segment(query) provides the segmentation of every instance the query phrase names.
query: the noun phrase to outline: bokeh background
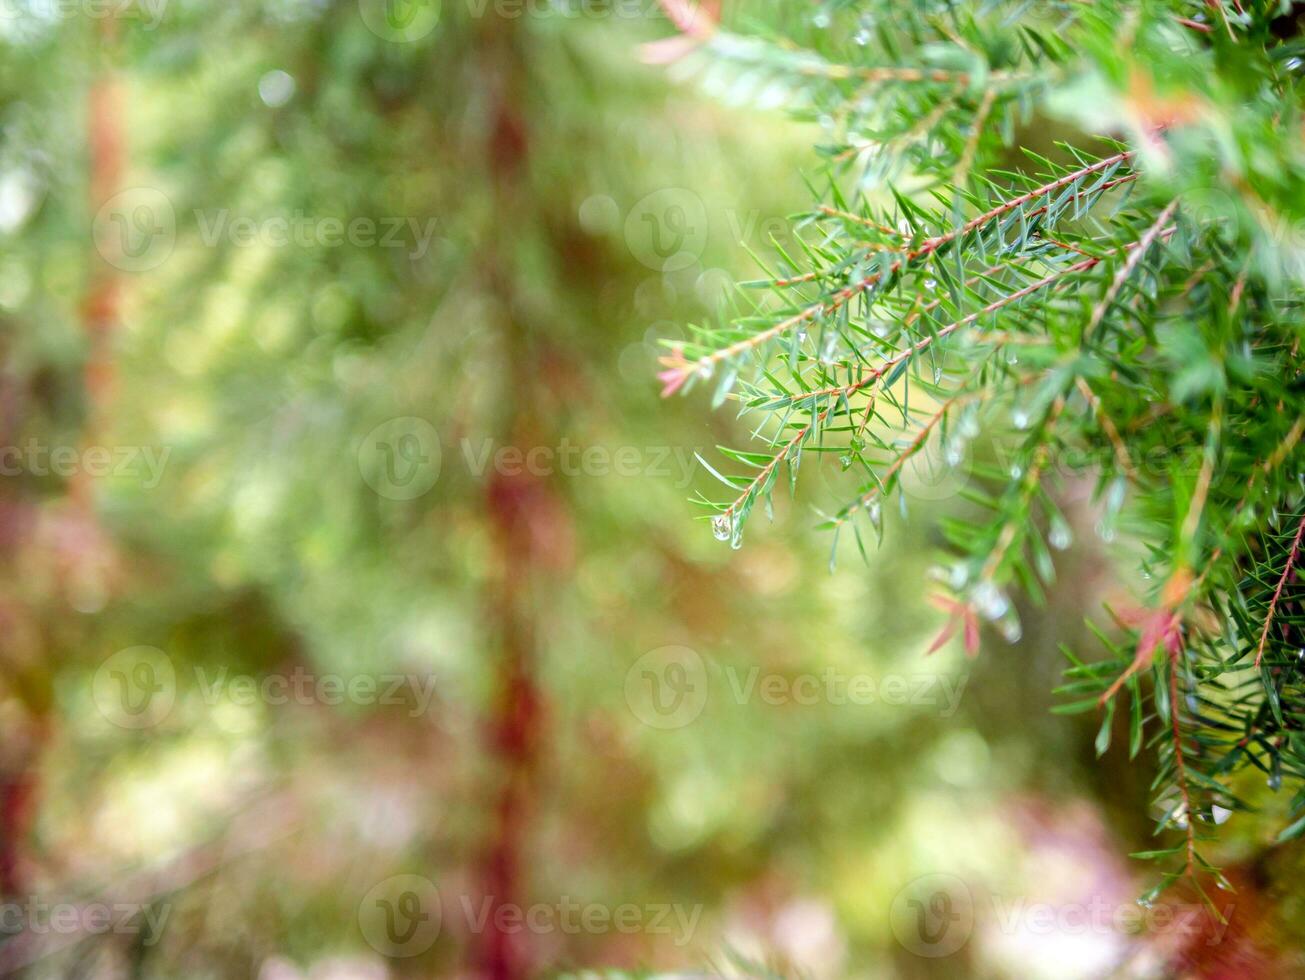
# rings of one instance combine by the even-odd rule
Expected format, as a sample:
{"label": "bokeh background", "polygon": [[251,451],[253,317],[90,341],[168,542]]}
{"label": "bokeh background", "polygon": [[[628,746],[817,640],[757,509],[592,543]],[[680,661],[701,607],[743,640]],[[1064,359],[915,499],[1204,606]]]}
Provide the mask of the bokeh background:
{"label": "bokeh background", "polygon": [[[1200,929],[1135,905],[1149,869],[1125,856],[1148,846],[1147,771],[1117,748],[1095,760],[1096,718],[1052,716],[1061,640],[1084,643],[1081,616],[1120,585],[1098,541],[1060,569],[1063,593],[1025,615],[1024,639],[967,661],[956,640],[924,656],[946,618],[927,603],[938,516],[962,510],[965,467],[920,464],[908,483],[909,519],[890,513],[884,546],[866,562],[845,550],[832,572],[816,512],[847,489],[836,452],[807,459],[820,473],[738,552],[717,541],[689,498],[713,479],[694,456],[747,443],[749,424],[701,393],[662,402],[654,379],[659,342],[724,313],[732,284],[756,272],[751,255],[797,249],[819,127],[794,122],[640,61],[639,44],[669,33],[653,3],[521,0],[2,0],[0,37],[0,974],[35,977],[337,978],[712,975],[843,977],[1163,977],[1174,951],[1199,959]],[[1253,909],[1263,875],[1249,868],[1236,902]],[[1085,490],[1069,511],[1091,529]]]}

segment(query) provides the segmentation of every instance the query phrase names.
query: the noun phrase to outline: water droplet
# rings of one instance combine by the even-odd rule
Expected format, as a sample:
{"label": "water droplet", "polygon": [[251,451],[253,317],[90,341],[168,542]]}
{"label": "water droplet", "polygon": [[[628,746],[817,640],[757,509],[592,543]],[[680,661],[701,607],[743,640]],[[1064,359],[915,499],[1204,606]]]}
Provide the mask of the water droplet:
{"label": "water droplet", "polygon": [[1019,362],[1018,353],[1012,350],[1007,353],[1006,360],[1009,365],[1017,365]]}
{"label": "water droplet", "polygon": [[1221,825],[1227,821],[1233,812],[1229,809],[1214,803],[1211,809],[1211,813],[1213,821],[1216,825]]}
{"label": "water droplet", "polygon": [[822,29],[829,27],[831,22],[830,16],[827,12],[822,10],[815,13],[812,18],[812,22],[815,27]]}
{"label": "water droplet", "polygon": [[287,72],[278,69],[268,72],[262,76],[258,83],[258,91],[261,99],[268,107],[277,108],[283,106],[293,97],[296,87],[295,79]]}
{"label": "water droplet", "polygon": [[943,371],[940,366],[935,365],[933,371],[933,379],[935,384],[939,383],[942,379]]}
{"label": "water droplet", "polygon": [[1013,463],[1010,468],[1010,477],[1017,480],[1022,477],[1024,472],[1022,466],[1018,463]]}
{"label": "water droplet", "polygon": [[959,438],[954,438],[948,444],[946,448],[944,457],[946,462],[949,466],[956,467],[963,463],[965,456],[966,445],[965,441]]}
{"label": "water droplet", "polygon": [[974,438],[979,434],[980,430],[977,418],[977,413],[972,410],[967,412],[960,418],[959,431],[967,438]]}
{"label": "water droplet", "polygon": [[998,621],[998,628],[1004,640],[1012,644],[1017,643],[1022,637],[1022,626],[1018,617],[1012,608]]}
{"label": "water droplet", "polygon": [[869,44],[871,36],[869,31],[863,28],[855,34],[853,40],[859,46],[865,47]]}
{"label": "water droplet", "polygon": [[832,331],[828,331],[823,338],[820,358],[822,362],[828,364],[836,361],[838,335]]}
{"label": "water droplet", "polygon": [[840,457],[840,463],[843,470],[847,470],[852,464],[852,459],[851,455],[845,454]]}
{"label": "water droplet", "polygon": [[712,375],[714,368],[711,360],[703,359],[699,364],[697,370],[698,377],[704,379],[709,379]]}
{"label": "water droplet", "polygon": [[806,342],[808,335],[807,329],[804,325],[799,327],[796,333],[796,339],[798,344],[802,344]]}
{"label": "water droplet", "polygon": [[1274,771],[1267,780],[1267,786],[1271,791],[1276,792],[1281,788],[1283,781],[1281,771]]}
{"label": "water droplet", "polygon": [[988,579],[979,583],[972,592],[972,602],[979,613],[987,620],[996,621],[1006,614],[1010,607],[1009,599],[1002,590]]}
{"label": "water droplet", "polygon": [[1069,548],[1073,539],[1072,530],[1067,522],[1059,515],[1055,515],[1051,520],[1048,533],[1048,539],[1051,546],[1057,550],[1063,551]]}
{"label": "water droplet", "polygon": [[1027,429],[1030,423],[1030,417],[1028,412],[1022,408],[1014,409],[1012,416],[1012,422],[1016,429],[1023,430]]}
{"label": "water droplet", "polygon": [[924,287],[929,290],[935,290],[937,286],[937,281],[930,277],[926,277],[923,281]]}
{"label": "water droplet", "polygon": [[730,515],[726,514],[721,514],[713,517],[711,522],[713,534],[716,539],[721,541],[728,540],[732,534],[732,519]]}
{"label": "water droplet", "polygon": [[1117,477],[1109,486],[1106,496],[1106,509],[1109,514],[1116,514],[1122,506],[1126,493],[1126,480],[1122,477]]}
{"label": "water droplet", "polygon": [[873,528],[877,531],[882,530],[882,510],[881,503],[877,498],[869,502],[867,509],[867,516]]}
{"label": "water droplet", "polygon": [[1104,543],[1111,543],[1115,538],[1115,530],[1113,526],[1104,521],[1098,521],[1095,528],[1097,534]]}

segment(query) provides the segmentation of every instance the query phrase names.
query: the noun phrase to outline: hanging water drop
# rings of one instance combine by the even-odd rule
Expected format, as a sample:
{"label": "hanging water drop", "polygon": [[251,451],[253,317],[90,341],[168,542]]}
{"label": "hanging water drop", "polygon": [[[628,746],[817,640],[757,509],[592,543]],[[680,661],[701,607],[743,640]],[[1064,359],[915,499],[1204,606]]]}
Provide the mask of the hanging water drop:
{"label": "hanging water drop", "polygon": [[963,463],[965,456],[966,444],[963,439],[956,437],[949,441],[945,450],[944,458],[947,464],[952,467],[957,467]]}
{"label": "hanging water drop", "polygon": [[935,365],[933,371],[933,379],[935,384],[941,383],[943,372],[941,366]]}
{"label": "hanging water drop", "polygon": [[1057,550],[1063,551],[1069,548],[1073,539],[1072,531],[1068,523],[1059,515],[1055,515],[1051,520],[1048,532],[1048,540],[1051,546]]}
{"label": "hanging water drop", "polygon": [[1118,513],[1124,501],[1126,493],[1126,480],[1122,477],[1118,477],[1111,482],[1106,495],[1106,509],[1108,514],[1113,515]]}
{"label": "hanging water drop", "polygon": [[812,18],[812,22],[815,27],[822,29],[829,27],[831,22],[830,16],[827,12],[822,10],[815,13]]}
{"label": "hanging water drop", "polygon": [[998,620],[998,629],[1005,641],[1012,644],[1017,643],[1022,637],[1022,626],[1017,615],[1012,608]]}
{"label": "hanging water drop", "polygon": [[825,364],[833,363],[836,359],[838,335],[832,331],[828,331],[823,338],[820,358]]}
{"label": "hanging water drop", "polygon": [[1016,429],[1021,430],[1027,429],[1030,423],[1030,417],[1028,412],[1022,408],[1016,408],[1012,415],[1012,422]]}
{"label": "hanging water drop", "polygon": [[1115,530],[1113,525],[1103,520],[1096,522],[1095,530],[1097,534],[1104,543],[1112,543],[1115,537]]}
{"label": "hanging water drop", "polygon": [[876,498],[869,503],[867,507],[867,516],[872,526],[878,533],[882,528],[882,509],[880,501]]}
{"label": "hanging water drop", "polygon": [[713,365],[711,361],[707,359],[703,359],[698,365],[697,376],[703,379],[708,379],[712,376],[713,370]]}
{"label": "hanging water drop", "polygon": [[1009,472],[1012,479],[1018,480],[1022,477],[1024,472],[1020,463],[1013,463],[1010,468]]}
{"label": "hanging water drop", "polygon": [[870,32],[864,28],[855,33],[853,40],[859,46],[864,47],[868,45],[870,41]]}
{"label": "hanging water drop", "polygon": [[986,619],[993,621],[999,620],[1010,609],[1010,603],[1006,594],[988,579],[979,583],[972,592],[972,602],[979,613]]}
{"label": "hanging water drop", "polygon": [[729,514],[721,514],[713,517],[711,522],[713,534],[716,540],[728,540],[732,534],[732,520]]}

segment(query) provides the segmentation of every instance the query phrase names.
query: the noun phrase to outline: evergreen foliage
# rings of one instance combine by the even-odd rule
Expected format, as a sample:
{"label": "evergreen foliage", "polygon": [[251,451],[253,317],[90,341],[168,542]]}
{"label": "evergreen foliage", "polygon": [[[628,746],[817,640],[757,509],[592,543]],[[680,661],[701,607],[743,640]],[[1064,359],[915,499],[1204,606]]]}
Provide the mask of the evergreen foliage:
{"label": "evergreen foliage", "polygon": [[1064,711],[1103,711],[1098,751],[1105,753],[1118,726],[1130,756],[1155,751],[1158,831],[1173,840],[1144,855],[1162,860],[1158,892],[1176,880],[1227,885],[1202,848],[1232,812],[1252,808],[1240,789],[1254,771],[1289,794],[1264,813],[1284,840],[1305,832],[1305,769],[1301,549],[1305,528],[1301,439],[1305,426],[1300,324],[1305,155],[1300,98],[1303,47],[1290,2],[893,2],[864,0],[747,14],[722,24],[713,10],[665,3],[682,36],[651,46],[646,55],[738,106],[783,107],[820,128],[815,204],[797,219],[802,243],[743,286],[732,315],[697,328],[663,358],[664,393],[710,387],[717,407],[729,400],[755,428],[757,446],[723,450],[722,491],[702,500],[716,536],[738,548],[758,502],[768,511],[777,485],[796,486],[807,453],[837,453],[847,474],[847,498],[824,522],[836,550],[852,542],[866,556],[894,496],[904,512],[903,468],[927,447],[958,463],[976,439],[989,443],[964,494],[968,505],[941,525],[954,562],[938,573],[944,607],[974,653],[983,620],[1013,643],[1022,632],[1012,593],[1040,602],[1057,583],[1054,553],[1074,545],[1073,523],[1060,506],[1078,459],[1095,481],[1099,535],[1113,554],[1136,545],[1135,609],[1110,609],[1096,629],[1104,652],[1068,650]]}

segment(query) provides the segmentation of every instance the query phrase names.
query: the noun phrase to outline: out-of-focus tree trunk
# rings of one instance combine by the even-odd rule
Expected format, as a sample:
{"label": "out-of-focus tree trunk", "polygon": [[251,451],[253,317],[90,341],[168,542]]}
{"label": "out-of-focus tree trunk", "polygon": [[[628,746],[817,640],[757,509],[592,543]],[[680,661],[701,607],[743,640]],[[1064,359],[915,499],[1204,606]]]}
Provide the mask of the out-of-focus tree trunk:
{"label": "out-of-focus tree trunk", "polygon": [[[493,473],[486,484],[486,511],[496,539],[495,568],[487,599],[486,618],[497,627],[498,660],[494,677],[495,692],[486,734],[495,784],[490,835],[484,851],[481,886],[492,908],[473,953],[478,973],[493,980],[517,980],[534,974],[532,955],[521,933],[501,930],[496,912],[503,907],[520,908],[529,889],[525,877],[534,791],[545,728],[545,705],[536,677],[542,581],[570,562],[570,518],[555,491],[543,480],[528,473],[510,474]],[[486,156],[499,214],[520,216],[530,203],[521,181],[529,147],[519,53],[512,42],[510,26],[497,25],[486,35],[486,63],[493,94]],[[542,372],[537,348],[543,339],[522,321],[516,302],[511,241],[486,243],[483,274],[505,309],[504,336],[507,360],[512,371],[501,429],[504,440],[527,445],[540,438]]]}

